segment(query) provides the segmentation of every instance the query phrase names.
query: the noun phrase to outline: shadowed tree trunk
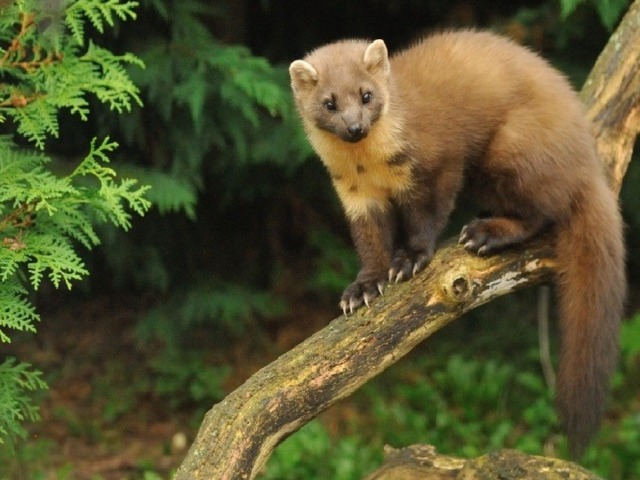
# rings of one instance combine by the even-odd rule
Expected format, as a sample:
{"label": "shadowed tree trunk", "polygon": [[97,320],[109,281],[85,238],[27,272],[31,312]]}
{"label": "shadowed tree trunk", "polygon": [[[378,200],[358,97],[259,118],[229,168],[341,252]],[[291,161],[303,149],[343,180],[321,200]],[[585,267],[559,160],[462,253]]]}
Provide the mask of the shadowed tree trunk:
{"label": "shadowed tree trunk", "polygon": [[[250,479],[255,477],[275,447],[285,438],[339,400],[346,397],[372,378],[394,363],[427,337],[468,311],[499,296],[553,279],[555,263],[550,239],[543,237],[519,249],[484,258],[472,255],[450,241],[440,248],[427,270],[408,282],[387,288],[384,297],[376,300],[370,309],[362,309],[347,318],[341,317],[255,374],[206,414],[196,438],[176,475],[175,479]],[[581,93],[594,127],[598,150],[610,176],[612,187],[618,191],[630,160],[634,142],[640,126],[640,0],[635,0],[598,60]]]}

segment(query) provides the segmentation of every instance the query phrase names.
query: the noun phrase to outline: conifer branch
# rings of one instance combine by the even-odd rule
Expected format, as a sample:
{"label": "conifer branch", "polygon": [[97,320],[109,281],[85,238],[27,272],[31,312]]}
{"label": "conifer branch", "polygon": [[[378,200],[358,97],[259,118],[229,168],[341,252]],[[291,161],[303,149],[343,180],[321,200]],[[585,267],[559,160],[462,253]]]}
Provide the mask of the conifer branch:
{"label": "conifer branch", "polygon": [[0,220],[0,233],[11,227],[12,228],[22,229],[30,227],[33,223],[33,214],[35,207],[34,202],[26,202],[21,204]]}
{"label": "conifer branch", "polygon": [[[143,66],[131,53],[119,56],[90,42],[84,35],[83,22],[90,21],[100,30],[120,19],[134,18],[133,8],[139,3],[125,0],[70,0],[52,2],[14,2],[3,6],[0,29],[7,45],[0,45],[0,123],[12,118],[14,129],[34,144],[39,150],[16,146],[12,134],[0,135],[0,342],[11,341],[5,330],[35,331],[34,324],[39,318],[27,296],[26,284],[36,291],[46,278],[57,288],[63,285],[70,289],[74,283],[89,273],[77,250],[79,244],[89,249],[101,242],[94,228],[96,218],[126,230],[131,226],[132,212],[142,215],[150,208],[150,203],[144,196],[148,187],[138,185],[134,179],[119,179],[115,170],[105,166],[117,145],[107,138],[101,142],[93,141],[89,153],[71,176],[61,176],[52,172],[50,159],[42,153],[46,139],[59,134],[58,113],[64,108],[86,120],[89,113],[88,93],[117,111],[129,110],[134,104],[141,104],[138,90],[129,77],[124,65],[132,63]],[[0,363],[0,445],[6,437],[25,436],[21,421],[36,419],[38,410],[24,391],[46,386],[28,364]],[[85,41],[89,46],[82,52]],[[24,11],[27,7],[38,11]]]}

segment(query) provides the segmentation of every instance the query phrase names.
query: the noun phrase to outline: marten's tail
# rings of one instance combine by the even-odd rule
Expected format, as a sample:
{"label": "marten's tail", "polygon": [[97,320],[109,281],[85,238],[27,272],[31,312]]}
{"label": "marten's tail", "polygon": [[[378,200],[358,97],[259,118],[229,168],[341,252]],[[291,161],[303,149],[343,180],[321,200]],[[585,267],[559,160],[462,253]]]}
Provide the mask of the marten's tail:
{"label": "marten's tail", "polygon": [[618,356],[619,327],[626,291],[624,260],[623,225],[615,196],[602,180],[592,179],[594,187],[585,192],[584,197],[576,200],[575,212],[568,224],[558,226],[558,232],[556,252],[559,266],[558,277],[558,291],[562,337],[560,364],[557,383],[557,405],[559,416],[567,434],[571,453],[575,458],[581,455],[592,437],[598,429],[605,407],[610,378],[615,368]]}

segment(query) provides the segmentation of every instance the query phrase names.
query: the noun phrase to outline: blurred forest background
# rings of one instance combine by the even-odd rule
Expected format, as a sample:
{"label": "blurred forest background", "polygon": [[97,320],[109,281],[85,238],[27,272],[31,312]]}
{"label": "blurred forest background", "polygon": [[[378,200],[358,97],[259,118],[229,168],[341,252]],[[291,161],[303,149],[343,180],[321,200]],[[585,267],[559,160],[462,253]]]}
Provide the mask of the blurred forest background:
{"label": "blurred forest background", "polygon": [[[59,138],[47,138],[45,150],[60,171],[70,170],[86,152],[92,138],[109,136],[121,146],[110,154],[113,169],[152,188],[144,194],[154,204],[144,217],[135,216],[128,232],[104,225],[96,226],[100,247],[78,249],[90,276],[59,290],[46,278],[30,296],[40,314],[37,333],[12,334],[12,342],[0,344],[1,356],[32,364],[49,386],[27,393],[39,410],[19,434],[6,436],[0,447],[0,478],[129,478],[166,479],[181,461],[205,411],[261,367],[338,316],[338,296],[358,268],[343,216],[327,175],[307,143],[293,107],[288,82],[287,65],[316,46],[344,37],[384,38],[392,52],[437,29],[459,27],[492,28],[541,53],[565,73],[578,89],[630,1],[510,0],[392,0],[303,2],[288,0],[140,0],[135,17],[101,32],[91,21],[85,25],[87,38],[119,55],[130,51],[146,65],[127,64],[127,73],[140,90],[142,104],[121,115],[90,97],[91,114],[86,121],[64,109],[59,113]],[[537,290],[533,289],[494,302],[451,325],[350,398],[304,427],[276,449],[261,479],[358,479],[380,464],[383,445],[434,444],[441,453],[472,457],[504,446],[538,454],[567,457],[566,443],[555,417],[552,392],[541,370],[536,314]],[[640,167],[636,158],[631,164],[621,195],[627,230],[631,292],[622,340],[622,354],[606,423],[581,463],[608,479],[640,479],[640,321],[638,296],[640,231]],[[31,2],[55,24],[69,1]],[[452,222],[450,234],[477,212],[463,200]],[[557,334],[551,333],[554,359]]]}

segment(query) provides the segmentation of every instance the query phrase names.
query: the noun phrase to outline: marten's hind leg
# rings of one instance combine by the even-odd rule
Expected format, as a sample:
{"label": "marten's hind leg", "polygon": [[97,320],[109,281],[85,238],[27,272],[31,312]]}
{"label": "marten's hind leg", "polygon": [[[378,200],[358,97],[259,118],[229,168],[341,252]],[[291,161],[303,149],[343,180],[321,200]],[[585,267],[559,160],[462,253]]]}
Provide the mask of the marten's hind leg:
{"label": "marten's hind leg", "polygon": [[469,250],[481,255],[486,255],[507,247],[521,244],[555,223],[566,221],[571,215],[574,192],[580,191],[580,175],[588,175],[579,160],[567,158],[567,152],[575,148],[571,140],[549,126],[549,113],[548,109],[520,108],[511,110],[489,143],[484,154],[472,167],[469,177],[481,204],[492,212],[491,216],[470,221],[462,230],[459,243]]}
{"label": "marten's hind leg", "polygon": [[458,243],[464,245],[464,248],[480,255],[487,255],[504,248],[522,243],[539,233],[551,222],[545,217],[536,215],[525,219],[521,219],[506,217],[491,217],[474,219],[462,228]]}

